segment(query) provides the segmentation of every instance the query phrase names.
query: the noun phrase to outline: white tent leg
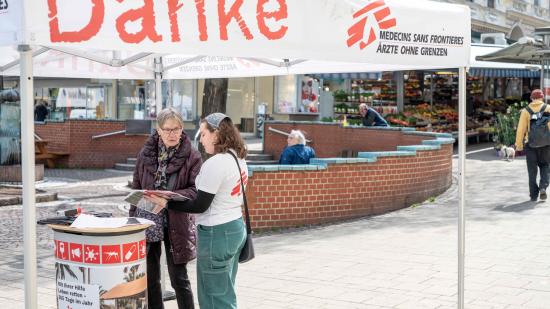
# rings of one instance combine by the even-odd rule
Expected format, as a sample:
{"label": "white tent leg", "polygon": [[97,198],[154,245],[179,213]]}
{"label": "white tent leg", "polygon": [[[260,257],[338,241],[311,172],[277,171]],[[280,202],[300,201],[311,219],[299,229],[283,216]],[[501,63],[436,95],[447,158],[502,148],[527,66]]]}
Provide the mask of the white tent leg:
{"label": "white tent leg", "polygon": [[36,280],[37,270],[36,231],[35,187],[35,160],[34,137],[34,112],[32,51],[29,45],[20,45],[18,48],[21,60],[20,71],[21,138],[22,144],[22,171],[23,193],[23,215],[24,255],[25,309],[33,309],[37,308],[37,284]]}
{"label": "white tent leg", "polygon": [[157,56],[154,60],[155,72],[155,92],[156,112],[156,116],[162,109],[162,74],[163,70],[162,65],[162,58]]}
{"label": "white tent leg", "polygon": [[458,137],[459,151],[459,177],[458,181],[459,189],[459,205],[458,236],[458,309],[464,309],[464,301],[465,253],[465,216],[464,212],[465,204],[465,164],[466,160],[465,156],[466,144],[466,67],[461,67],[459,70],[459,118],[459,133]]}

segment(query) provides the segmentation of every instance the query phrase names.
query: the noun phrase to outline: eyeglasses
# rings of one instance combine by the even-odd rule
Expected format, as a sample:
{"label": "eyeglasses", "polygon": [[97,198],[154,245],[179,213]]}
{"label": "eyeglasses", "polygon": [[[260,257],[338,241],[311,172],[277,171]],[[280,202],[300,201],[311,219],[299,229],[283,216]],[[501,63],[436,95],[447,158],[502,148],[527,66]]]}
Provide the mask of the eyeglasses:
{"label": "eyeglasses", "polygon": [[181,127],[177,127],[179,128],[169,129],[161,128],[162,132],[167,135],[171,135],[173,132],[176,136],[177,135],[182,133],[182,129]]}

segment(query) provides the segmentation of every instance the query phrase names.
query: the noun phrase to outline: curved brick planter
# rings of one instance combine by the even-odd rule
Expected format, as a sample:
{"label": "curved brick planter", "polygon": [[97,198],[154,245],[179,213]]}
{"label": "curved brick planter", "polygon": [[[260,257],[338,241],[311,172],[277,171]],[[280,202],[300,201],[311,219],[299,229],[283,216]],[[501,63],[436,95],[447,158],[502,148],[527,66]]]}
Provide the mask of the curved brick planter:
{"label": "curved brick planter", "polygon": [[[285,132],[297,128],[316,133],[308,135],[320,158],[314,160],[308,165],[277,165],[249,166],[250,175],[247,189],[253,229],[260,230],[333,222],[363,216],[379,214],[407,207],[442,193],[450,187],[452,180],[452,149],[454,141],[450,134],[415,132],[408,129],[378,129],[309,123],[272,122],[266,125]],[[276,145],[285,144],[286,136],[276,135],[266,130],[264,149],[274,149]],[[339,153],[344,149],[358,151],[358,158],[322,158],[324,154],[332,152]],[[371,151],[377,146],[371,142],[376,139],[382,142],[378,146],[382,151]],[[354,137],[352,144],[344,138],[330,138],[330,136]]]}

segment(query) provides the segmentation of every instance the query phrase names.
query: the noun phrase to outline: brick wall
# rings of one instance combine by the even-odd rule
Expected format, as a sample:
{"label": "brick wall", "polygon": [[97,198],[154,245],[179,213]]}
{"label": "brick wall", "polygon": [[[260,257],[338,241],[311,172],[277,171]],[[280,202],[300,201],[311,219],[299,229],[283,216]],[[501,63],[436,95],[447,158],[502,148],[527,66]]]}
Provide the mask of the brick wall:
{"label": "brick wall", "polygon": [[74,168],[112,168],[115,163],[125,162],[127,157],[135,157],[143,145],[147,137],[144,135],[127,135],[121,134],[103,138],[92,140],[91,136],[123,130],[125,129],[125,121],[71,120],[60,123],[48,122],[44,124],[35,123],[35,132],[43,139],[49,142],[47,146],[49,151],[67,152],[70,155],[65,159],[59,162],[64,166]]}
{"label": "brick wall", "polygon": [[264,153],[273,155],[277,161],[287,143],[286,136],[270,131],[269,127],[288,133],[292,130],[298,129],[303,131],[307,139],[313,141],[307,144],[315,149],[317,157],[323,158],[336,157],[340,157],[343,150],[364,151],[393,151],[398,146],[414,145],[421,144],[422,140],[431,139],[424,136],[406,135],[397,130],[382,130],[360,127],[343,127],[338,124],[321,123],[291,122],[266,122],[264,132]]}
{"label": "brick wall", "polygon": [[403,208],[441,194],[450,187],[452,179],[452,144],[442,145],[440,150],[428,151],[418,151],[416,156],[382,157],[375,162],[365,163],[328,164],[326,169],[314,171],[297,171],[255,172],[249,178],[247,193],[251,216],[252,226],[255,230],[266,230],[276,228],[293,227],[330,222],[370,215],[379,214]]}
{"label": "brick wall", "polygon": [[252,168],[247,189],[247,195],[250,207],[252,225],[255,230],[264,230],[317,224],[379,214],[407,207],[443,193],[452,185],[452,164],[453,140],[448,136],[408,134],[399,130],[382,130],[354,127],[342,127],[337,124],[294,122],[272,122],[265,125],[264,152],[279,156],[286,143],[286,137],[268,130],[269,127],[286,132],[296,128],[305,131],[319,158],[329,158],[340,157],[342,150],[353,150],[359,152],[386,152],[396,151],[398,146],[422,145],[425,140],[443,139],[428,143],[436,147],[420,146],[414,155],[385,154],[367,163],[365,159],[355,159],[360,163],[346,163],[354,160],[341,161],[328,159],[339,163],[330,163],[315,170],[284,170],[279,166]]}

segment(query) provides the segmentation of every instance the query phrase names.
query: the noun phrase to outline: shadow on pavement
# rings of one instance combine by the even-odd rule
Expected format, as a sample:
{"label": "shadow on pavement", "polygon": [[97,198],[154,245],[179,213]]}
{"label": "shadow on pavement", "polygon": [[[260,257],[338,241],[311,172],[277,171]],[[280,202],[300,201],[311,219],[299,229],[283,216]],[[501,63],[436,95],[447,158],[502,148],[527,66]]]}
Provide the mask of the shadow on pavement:
{"label": "shadow on pavement", "polygon": [[527,210],[531,210],[535,208],[537,204],[541,204],[544,202],[540,202],[526,201],[524,202],[516,203],[516,204],[496,206],[493,210],[494,211],[511,212],[515,212],[517,213],[522,212]]}

